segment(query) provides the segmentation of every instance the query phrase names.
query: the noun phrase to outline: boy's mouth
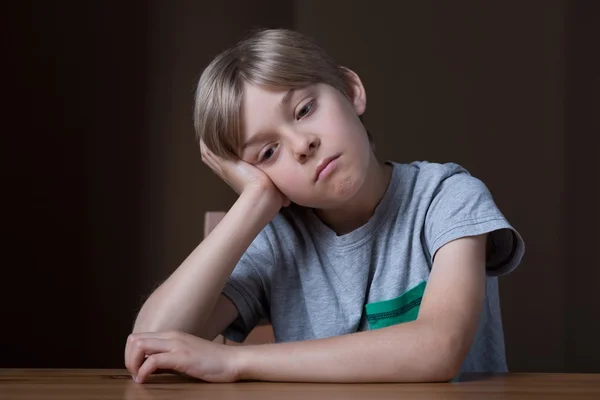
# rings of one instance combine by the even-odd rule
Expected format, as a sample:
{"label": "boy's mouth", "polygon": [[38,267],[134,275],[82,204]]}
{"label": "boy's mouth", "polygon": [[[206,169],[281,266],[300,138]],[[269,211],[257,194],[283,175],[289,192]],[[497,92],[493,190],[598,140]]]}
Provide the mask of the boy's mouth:
{"label": "boy's mouth", "polygon": [[335,155],[321,160],[317,166],[315,173],[315,182],[322,178],[323,178],[331,172],[335,166],[335,160],[341,156],[337,154]]}

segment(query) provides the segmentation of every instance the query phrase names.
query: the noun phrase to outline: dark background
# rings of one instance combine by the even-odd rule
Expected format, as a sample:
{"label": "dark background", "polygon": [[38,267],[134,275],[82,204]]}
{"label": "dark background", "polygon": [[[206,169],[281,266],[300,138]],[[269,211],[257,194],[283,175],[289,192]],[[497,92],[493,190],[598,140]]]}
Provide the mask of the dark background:
{"label": "dark background", "polygon": [[203,214],[210,210],[227,210],[236,195],[202,164],[192,128],[193,91],[202,69],[218,52],[233,44],[252,27],[290,27],[314,36],[340,63],[354,69],[363,79],[369,98],[366,123],[375,139],[379,158],[407,162],[418,160],[458,162],[487,184],[504,214],[526,239],[527,251],[521,267],[500,281],[509,368],[514,371],[559,372],[600,372],[600,276],[597,252],[599,149],[595,138],[600,130],[599,2],[588,1],[441,1],[400,2],[329,0],[128,1],[8,2],[3,11],[3,109],[1,157],[2,177],[0,367],[123,367],[124,342],[143,299],[181,263],[202,238]]}

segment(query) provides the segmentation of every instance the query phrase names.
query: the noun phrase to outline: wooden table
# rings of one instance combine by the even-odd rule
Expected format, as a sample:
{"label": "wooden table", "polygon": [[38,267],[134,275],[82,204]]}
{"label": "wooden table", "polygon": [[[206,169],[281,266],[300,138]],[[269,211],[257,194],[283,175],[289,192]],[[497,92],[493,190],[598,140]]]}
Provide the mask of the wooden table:
{"label": "wooden table", "polygon": [[275,399],[411,399],[600,399],[600,374],[516,374],[494,375],[468,375],[460,383],[417,384],[311,384],[246,382],[231,384],[213,384],[187,380],[173,375],[153,375],[149,382],[143,385],[134,383],[126,370],[38,370],[0,369],[0,400],[75,399],[128,399],[154,400],[163,399],[221,399],[225,400],[238,399],[258,400]]}

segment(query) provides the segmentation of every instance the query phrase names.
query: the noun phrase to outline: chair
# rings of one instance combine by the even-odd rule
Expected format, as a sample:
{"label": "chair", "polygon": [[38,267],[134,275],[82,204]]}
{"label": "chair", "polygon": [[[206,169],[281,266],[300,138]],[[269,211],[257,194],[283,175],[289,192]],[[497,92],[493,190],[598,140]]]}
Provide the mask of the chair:
{"label": "chair", "polygon": [[[272,326],[266,321],[262,321],[249,334],[244,342],[240,344],[226,339],[221,334],[214,340],[220,343],[224,343],[230,345],[238,345],[257,344],[272,343],[275,341]],[[227,214],[224,212],[211,211],[205,213],[204,224],[204,237],[207,237],[223,218]]]}

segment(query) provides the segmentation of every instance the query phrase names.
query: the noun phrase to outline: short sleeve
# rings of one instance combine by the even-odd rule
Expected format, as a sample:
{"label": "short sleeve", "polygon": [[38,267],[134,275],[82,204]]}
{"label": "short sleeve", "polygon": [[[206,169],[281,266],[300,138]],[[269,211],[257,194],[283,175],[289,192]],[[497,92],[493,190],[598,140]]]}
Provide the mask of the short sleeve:
{"label": "short sleeve", "polygon": [[274,254],[267,235],[264,228],[244,253],[228,279],[222,293],[233,302],[239,313],[238,318],[221,333],[227,338],[236,342],[243,342],[247,336],[262,318],[269,318],[268,292],[269,282],[269,272],[274,264]]}
{"label": "short sleeve", "polygon": [[524,254],[524,243],[520,235],[509,223],[496,205],[491,194],[483,182],[473,177],[465,170],[456,165],[447,176],[441,180],[434,192],[426,215],[424,231],[425,240],[432,262],[437,251],[444,245],[461,237],[490,234],[486,264],[487,275],[494,276],[508,273],[518,266]]}

